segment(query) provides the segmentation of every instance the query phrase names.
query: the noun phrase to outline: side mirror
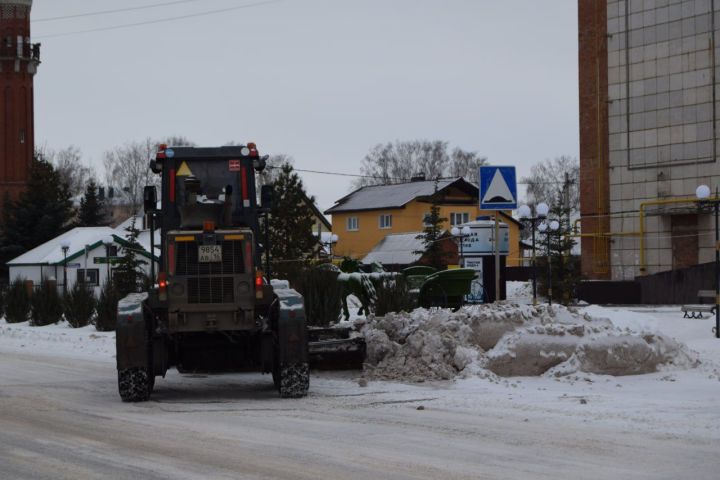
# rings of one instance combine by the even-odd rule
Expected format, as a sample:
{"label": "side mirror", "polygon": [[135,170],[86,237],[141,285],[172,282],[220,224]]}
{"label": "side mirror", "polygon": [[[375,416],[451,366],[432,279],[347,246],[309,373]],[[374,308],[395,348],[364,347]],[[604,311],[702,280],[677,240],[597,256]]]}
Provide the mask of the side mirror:
{"label": "side mirror", "polygon": [[155,186],[145,186],[143,191],[144,209],[146,213],[154,212],[157,208],[157,190]]}
{"label": "side mirror", "polygon": [[273,185],[263,185],[261,188],[261,204],[263,209],[268,211],[272,208],[273,200]]}

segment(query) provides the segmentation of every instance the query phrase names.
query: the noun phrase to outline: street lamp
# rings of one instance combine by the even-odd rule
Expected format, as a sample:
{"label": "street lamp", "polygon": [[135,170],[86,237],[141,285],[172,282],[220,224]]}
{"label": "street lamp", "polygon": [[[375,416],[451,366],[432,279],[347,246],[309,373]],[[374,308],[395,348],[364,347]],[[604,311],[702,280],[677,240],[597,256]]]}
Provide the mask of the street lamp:
{"label": "street lamp", "polygon": [[714,329],[716,338],[720,338],[720,230],[718,221],[720,205],[720,198],[716,187],[715,198],[710,198],[711,191],[709,186],[705,185],[699,185],[696,190],[696,195],[701,205],[712,205],[714,211],[715,227],[715,307],[716,325]]}
{"label": "street lamp", "polygon": [[471,236],[471,229],[466,225],[459,229],[457,226],[452,227],[451,231],[451,235],[457,239],[460,246],[460,265],[464,268],[464,238]]}
{"label": "street lamp", "polygon": [[537,292],[536,281],[537,277],[536,266],[536,258],[535,231],[538,223],[546,218],[549,212],[549,207],[544,201],[535,206],[535,216],[532,215],[531,208],[527,205],[521,205],[518,209],[518,214],[520,219],[530,224],[532,235],[532,272],[533,294],[533,305],[537,305]]}
{"label": "street lamp", "polygon": [[104,237],[103,242],[105,246],[106,252],[106,258],[107,272],[106,281],[111,283],[112,279],[112,273],[110,265],[110,248],[114,242],[114,238],[110,235]]}
{"label": "street lamp", "polygon": [[65,295],[67,292],[67,253],[70,247],[70,240],[65,239],[61,242],[60,246],[62,250],[63,254],[63,294]]}

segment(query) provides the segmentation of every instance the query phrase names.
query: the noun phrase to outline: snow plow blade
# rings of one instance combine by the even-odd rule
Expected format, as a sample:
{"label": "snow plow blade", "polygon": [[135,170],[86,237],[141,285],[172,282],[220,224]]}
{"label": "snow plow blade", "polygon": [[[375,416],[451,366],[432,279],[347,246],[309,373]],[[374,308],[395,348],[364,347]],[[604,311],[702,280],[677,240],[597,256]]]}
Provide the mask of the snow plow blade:
{"label": "snow plow blade", "polygon": [[308,332],[309,336],[309,360],[311,369],[326,370],[362,370],[366,352],[366,345],[363,337],[350,337],[350,328],[329,328],[310,327]]}

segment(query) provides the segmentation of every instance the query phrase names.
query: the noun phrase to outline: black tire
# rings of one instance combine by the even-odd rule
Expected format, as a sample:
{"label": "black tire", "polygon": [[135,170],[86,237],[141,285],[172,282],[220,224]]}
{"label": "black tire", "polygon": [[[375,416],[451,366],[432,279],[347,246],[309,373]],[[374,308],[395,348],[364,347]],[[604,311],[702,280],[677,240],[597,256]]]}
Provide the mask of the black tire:
{"label": "black tire", "polygon": [[154,384],[154,377],[148,375],[147,369],[135,367],[118,371],[118,385],[119,391],[122,401],[127,402],[140,402],[148,400],[152,391]]}
{"label": "black tire", "polygon": [[302,363],[280,367],[280,373],[279,392],[281,398],[301,398],[307,395],[309,387],[309,367],[307,363]]}

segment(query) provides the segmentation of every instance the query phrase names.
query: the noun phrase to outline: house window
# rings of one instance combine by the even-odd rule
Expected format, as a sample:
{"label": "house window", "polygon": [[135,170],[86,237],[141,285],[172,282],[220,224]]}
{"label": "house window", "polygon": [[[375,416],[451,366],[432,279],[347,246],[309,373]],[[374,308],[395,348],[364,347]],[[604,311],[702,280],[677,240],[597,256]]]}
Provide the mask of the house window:
{"label": "house window", "polygon": [[390,214],[384,214],[379,216],[379,228],[382,229],[388,229],[392,228],[392,215]]}
{"label": "house window", "polygon": [[107,253],[109,257],[117,257],[118,255],[118,249],[116,245],[111,245],[108,247],[108,253]]}
{"label": "house window", "polygon": [[77,282],[89,286],[99,286],[99,269],[77,269]]}
{"label": "house window", "polygon": [[347,231],[355,231],[359,230],[359,224],[358,217],[348,217],[346,227]]}
{"label": "house window", "polygon": [[432,217],[431,213],[425,213],[423,217],[423,226],[426,227],[431,226],[431,217]]}
{"label": "house window", "polygon": [[469,222],[469,213],[467,212],[463,212],[459,213],[451,213],[450,216],[450,222],[452,226],[464,224]]}

